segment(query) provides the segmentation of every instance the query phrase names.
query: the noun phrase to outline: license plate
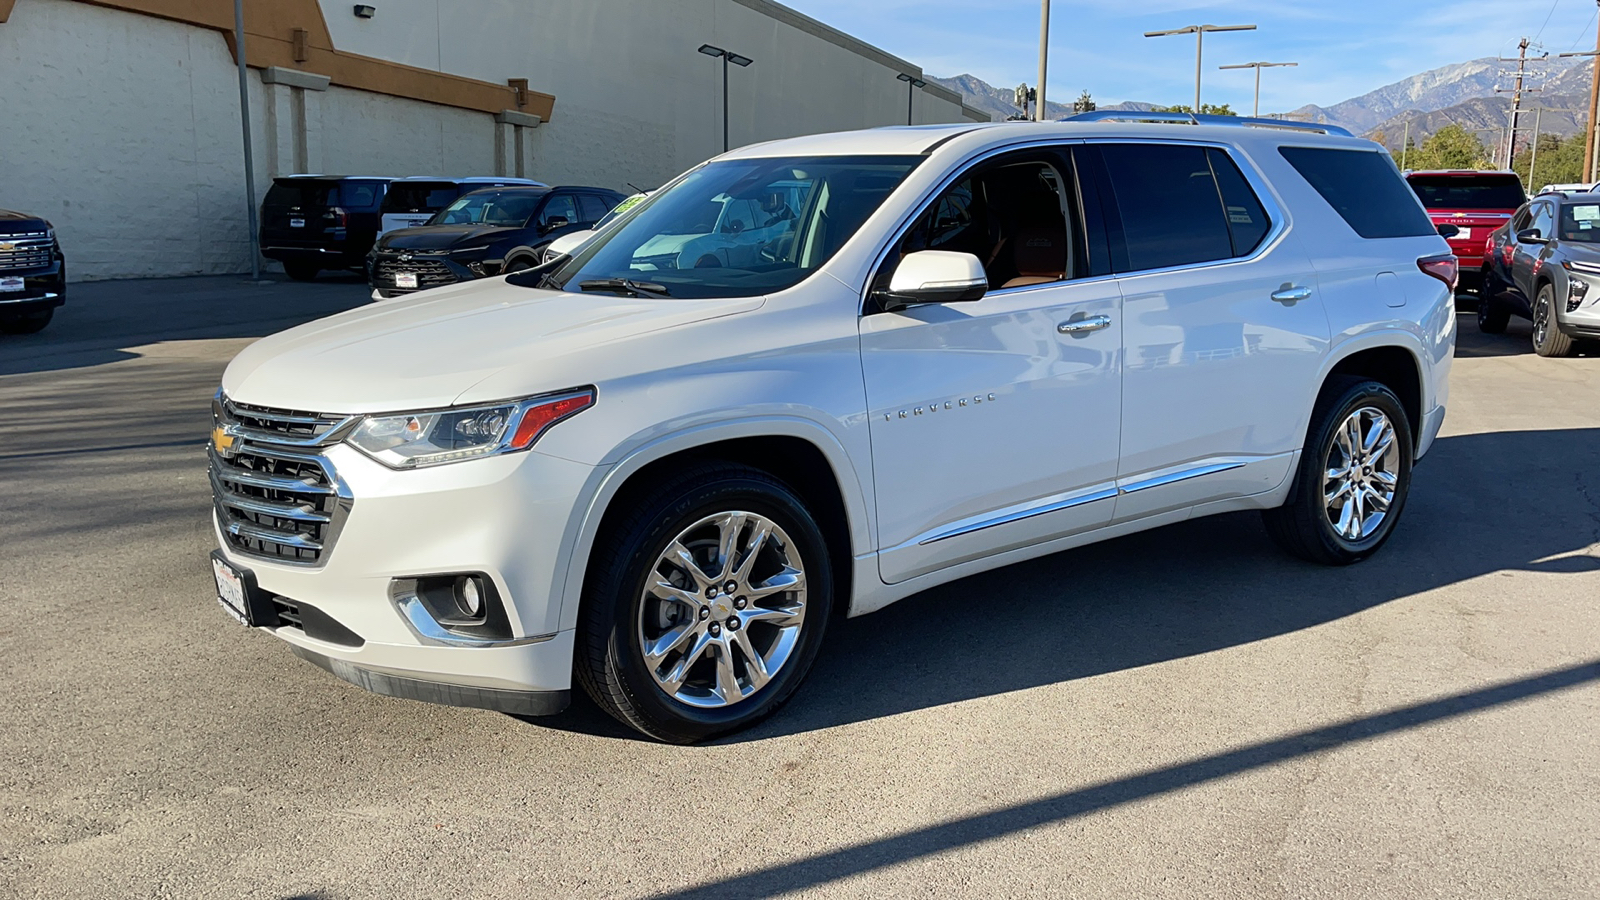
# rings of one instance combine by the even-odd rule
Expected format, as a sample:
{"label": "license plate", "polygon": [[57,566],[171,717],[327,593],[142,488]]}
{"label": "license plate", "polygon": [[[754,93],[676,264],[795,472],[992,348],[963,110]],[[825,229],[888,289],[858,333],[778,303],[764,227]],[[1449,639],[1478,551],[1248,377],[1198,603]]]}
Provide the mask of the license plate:
{"label": "license plate", "polygon": [[212,561],[219,602],[225,612],[241,624],[248,626],[249,622],[246,612],[247,605],[243,580],[238,572],[220,560],[213,557]]}
{"label": "license plate", "polygon": [[1466,240],[1472,238],[1474,232],[1469,228],[1459,228],[1456,239],[1461,240]]}
{"label": "license plate", "polygon": [[418,287],[418,277],[416,273],[403,272],[394,274],[396,288],[403,288],[414,289]]}
{"label": "license plate", "polygon": [[305,227],[305,219],[301,218],[291,218],[289,221],[289,226],[293,228],[301,228]]}
{"label": "license plate", "polygon": [[23,291],[25,287],[24,277],[0,277],[0,292],[16,292]]}

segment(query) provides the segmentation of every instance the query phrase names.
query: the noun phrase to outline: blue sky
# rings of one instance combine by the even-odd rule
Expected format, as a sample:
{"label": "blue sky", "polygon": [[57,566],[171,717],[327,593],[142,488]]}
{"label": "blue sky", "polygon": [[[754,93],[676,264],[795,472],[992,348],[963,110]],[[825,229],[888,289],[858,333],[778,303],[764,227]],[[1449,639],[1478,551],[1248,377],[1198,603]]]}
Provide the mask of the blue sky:
{"label": "blue sky", "polygon": [[[1147,39],[1141,33],[1196,24],[1258,24],[1258,31],[1206,36],[1203,103],[1227,102],[1248,113],[1253,89],[1253,73],[1247,70],[1222,72],[1217,65],[1263,60],[1299,62],[1299,68],[1269,69],[1262,74],[1262,112],[1281,112],[1309,103],[1327,106],[1433,67],[1480,57],[1515,54],[1518,36],[1537,36],[1549,53],[1594,49],[1596,0],[1273,0],[1198,3],[1179,0],[1053,0],[1048,98],[1068,102],[1086,87],[1100,103],[1127,100],[1188,104],[1193,98],[1194,42],[1192,35]],[[1003,88],[1036,78],[1039,0],[785,0],[788,5],[923,67],[930,75],[949,76],[969,72]]]}

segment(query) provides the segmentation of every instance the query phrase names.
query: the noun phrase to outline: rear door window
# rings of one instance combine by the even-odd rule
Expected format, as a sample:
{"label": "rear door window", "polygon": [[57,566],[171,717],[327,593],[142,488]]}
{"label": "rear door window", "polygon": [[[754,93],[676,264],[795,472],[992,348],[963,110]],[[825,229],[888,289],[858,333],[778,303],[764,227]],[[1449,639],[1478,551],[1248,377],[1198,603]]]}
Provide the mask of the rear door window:
{"label": "rear door window", "polygon": [[1319,147],[1299,147],[1283,146],[1278,151],[1362,238],[1372,239],[1437,235],[1435,228],[1388,154],[1377,150],[1353,150]]}
{"label": "rear door window", "polygon": [[579,221],[573,194],[560,194],[551,196],[539,216],[539,224],[543,227],[549,227],[552,220],[558,217],[564,218],[569,225]]}
{"label": "rear door window", "polygon": [[1471,175],[1413,175],[1408,179],[1408,183],[1426,208],[1444,210],[1502,210],[1515,209],[1527,199],[1519,178],[1515,175],[1486,173]]}
{"label": "rear door window", "polygon": [[[1116,267],[1123,271],[1139,271],[1225,260],[1235,256],[1235,239],[1206,147],[1176,144],[1108,144],[1099,147],[1112,190],[1114,211],[1120,220],[1124,257]],[[1250,234],[1265,222],[1265,215],[1257,204],[1240,206],[1240,242],[1248,242]]]}

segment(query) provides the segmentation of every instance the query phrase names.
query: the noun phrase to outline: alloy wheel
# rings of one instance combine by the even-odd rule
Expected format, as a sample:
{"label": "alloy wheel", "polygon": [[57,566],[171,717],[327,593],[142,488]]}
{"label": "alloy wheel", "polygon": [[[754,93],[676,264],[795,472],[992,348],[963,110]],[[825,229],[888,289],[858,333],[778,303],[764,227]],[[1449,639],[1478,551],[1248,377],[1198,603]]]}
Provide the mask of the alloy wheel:
{"label": "alloy wheel", "polygon": [[1385,413],[1373,407],[1362,407],[1351,413],[1336,431],[1326,460],[1324,483],[1325,513],[1335,532],[1346,541],[1357,542],[1379,531],[1393,504],[1400,475],[1400,451],[1394,427]]}
{"label": "alloy wheel", "polygon": [[751,512],[729,511],[706,517],[683,529],[664,549],[649,572],[639,607],[638,638],[646,668],[664,694],[686,705],[704,709],[722,709],[748,699],[768,684],[793,659],[805,621],[806,601],[805,571],[788,535],[771,519]]}
{"label": "alloy wheel", "polygon": [[1532,340],[1535,347],[1542,346],[1545,342],[1550,323],[1550,298],[1546,291],[1540,290],[1534,310]]}

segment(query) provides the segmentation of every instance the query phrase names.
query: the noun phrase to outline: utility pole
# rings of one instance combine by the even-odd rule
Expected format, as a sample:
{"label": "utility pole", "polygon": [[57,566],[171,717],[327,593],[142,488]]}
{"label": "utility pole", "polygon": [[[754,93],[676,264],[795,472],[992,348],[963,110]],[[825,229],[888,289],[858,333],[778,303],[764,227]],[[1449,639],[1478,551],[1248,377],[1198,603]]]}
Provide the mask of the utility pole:
{"label": "utility pole", "polygon": [[1506,168],[1510,168],[1514,157],[1516,137],[1523,93],[1536,93],[1541,89],[1525,87],[1527,52],[1532,42],[1529,38],[1523,37],[1519,42],[1519,56],[1515,60],[1502,58],[1499,62],[1516,62],[1517,66],[1513,87],[1509,90],[1497,88],[1496,93],[1512,93],[1513,97],[1506,143],[1504,149]]}
{"label": "utility pole", "polygon": [[1050,9],[1050,0],[1041,0],[1041,13],[1040,38],[1035,113],[1036,121],[1042,122],[1046,120],[1046,84],[1048,53],[1048,40]]}
{"label": "utility pole", "polygon": [[1542,107],[1535,109],[1536,117],[1531,152],[1528,181],[1528,189],[1530,193],[1536,190],[1534,176],[1537,160],[1538,144],[1540,133],[1542,114]]}
{"label": "utility pole", "polygon": [[1597,21],[1596,50],[1582,53],[1561,53],[1560,57],[1588,57],[1592,66],[1591,89],[1589,98],[1583,173],[1586,181],[1592,182],[1600,178],[1596,173],[1596,153],[1597,111],[1600,111],[1600,21]]}
{"label": "utility pole", "polygon": [[1409,140],[1410,122],[1408,119],[1405,123],[1404,136],[1402,144],[1401,170],[1405,171],[1407,167],[1410,138]]}

